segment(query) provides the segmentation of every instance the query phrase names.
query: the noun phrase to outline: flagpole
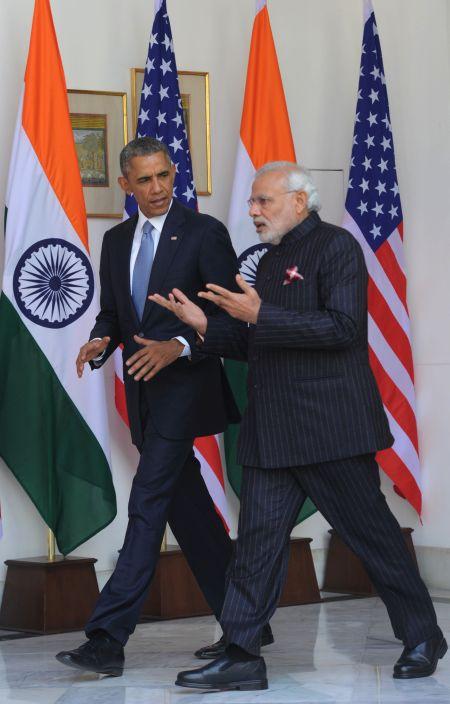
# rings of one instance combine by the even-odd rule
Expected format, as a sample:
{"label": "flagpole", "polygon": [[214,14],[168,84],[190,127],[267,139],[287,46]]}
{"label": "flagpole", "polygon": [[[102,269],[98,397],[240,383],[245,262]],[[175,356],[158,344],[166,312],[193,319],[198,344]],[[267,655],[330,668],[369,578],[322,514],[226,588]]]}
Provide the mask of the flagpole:
{"label": "flagpole", "polygon": [[47,537],[48,549],[48,560],[49,562],[53,562],[55,561],[56,549],[56,545],[55,536],[53,532],[49,527],[48,529]]}

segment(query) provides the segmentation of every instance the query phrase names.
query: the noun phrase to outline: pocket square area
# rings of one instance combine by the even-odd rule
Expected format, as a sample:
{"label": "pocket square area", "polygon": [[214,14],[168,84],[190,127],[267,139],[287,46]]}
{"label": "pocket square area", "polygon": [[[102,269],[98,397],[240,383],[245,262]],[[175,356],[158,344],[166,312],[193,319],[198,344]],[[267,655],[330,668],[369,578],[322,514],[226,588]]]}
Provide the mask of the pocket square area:
{"label": "pocket square area", "polygon": [[285,276],[283,283],[283,285],[287,285],[292,283],[295,281],[303,280],[305,278],[298,272],[298,266],[293,266],[286,269]]}

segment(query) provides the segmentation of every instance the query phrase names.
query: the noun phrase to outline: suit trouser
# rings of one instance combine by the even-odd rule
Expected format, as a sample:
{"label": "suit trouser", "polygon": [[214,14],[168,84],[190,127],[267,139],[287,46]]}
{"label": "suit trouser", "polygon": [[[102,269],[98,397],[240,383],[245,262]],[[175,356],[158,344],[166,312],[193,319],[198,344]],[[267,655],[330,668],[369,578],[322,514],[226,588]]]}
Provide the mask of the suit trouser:
{"label": "suit trouser", "polygon": [[204,594],[217,619],[222,611],[227,568],[232,554],[232,543],[216,511],[200,472],[200,465],[193,454],[193,440],[168,440],[158,435],[147,419],[141,458],[133,482],[129,502],[129,520],[124,542],[114,572],[102,591],[85,630],[88,637],[101,628],[124,644],[135,628],[155,570],[167,520]]}
{"label": "suit trouser", "polygon": [[231,567],[223,611],[220,619],[227,642],[236,644],[252,654],[259,654],[262,627],[271,617],[277,606],[286,575],[289,552],[289,537],[302,504],[308,496],[349,547],[362,561],[387,609],[395,635],[408,647],[413,647],[438,633],[435,611],[430,597],[407,548],[399,525],[389,508],[380,489],[379,469],[372,454],[342,460],[293,468],[271,469],[245,467],[243,474],[238,539]]}

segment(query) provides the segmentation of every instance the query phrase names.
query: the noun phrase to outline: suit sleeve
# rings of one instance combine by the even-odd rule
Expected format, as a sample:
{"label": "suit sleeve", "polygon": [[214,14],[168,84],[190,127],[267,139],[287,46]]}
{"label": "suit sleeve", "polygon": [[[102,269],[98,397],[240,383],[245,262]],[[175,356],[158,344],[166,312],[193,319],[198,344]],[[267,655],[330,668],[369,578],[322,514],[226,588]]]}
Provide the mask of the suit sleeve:
{"label": "suit sleeve", "polygon": [[94,363],[90,363],[92,368],[98,368],[103,365],[116,348],[120,342],[120,332],[118,323],[116,303],[111,278],[111,272],[109,258],[109,238],[107,232],[104,237],[102,247],[100,265],[100,310],[96,318],[96,322],[90,334],[90,339],[101,338],[107,336],[112,339],[101,359]]}
{"label": "suit sleeve", "polygon": [[334,238],[325,251],[319,273],[319,281],[321,306],[319,310],[307,312],[298,312],[262,302],[255,330],[255,345],[278,348],[319,349],[343,349],[353,344],[364,329],[367,316],[367,272],[361,248],[353,237],[345,234]]}
{"label": "suit sleeve", "polygon": [[248,344],[249,328],[247,324],[233,319],[225,313],[221,312],[218,314],[208,317],[208,324],[204,340],[201,350],[209,354],[216,354],[226,358],[241,361],[247,361],[248,357]]}

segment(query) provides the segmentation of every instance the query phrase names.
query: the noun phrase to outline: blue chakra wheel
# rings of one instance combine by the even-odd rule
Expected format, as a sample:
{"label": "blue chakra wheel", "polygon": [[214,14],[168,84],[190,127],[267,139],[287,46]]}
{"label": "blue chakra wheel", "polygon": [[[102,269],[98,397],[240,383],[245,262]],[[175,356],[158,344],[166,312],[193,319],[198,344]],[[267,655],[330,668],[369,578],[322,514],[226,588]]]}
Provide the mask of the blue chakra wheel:
{"label": "blue chakra wheel", "polygon": [[62,328],[77,320],[88,308],[92,300],[94,291],[94,279],[91,264],[83,251],[64,239],[50,238],[36,243],[26,250],[18,261],[13,278],[13,290],[18,305],[23,315],[36,324],[49,328]]}
{"label": "blue chakra wheel", "polygon": [[266,252],[273,246],[269,244],[258,244],[249,248],[242,252],[238,259],[239,272],[246,282],[252,286],[254,286],[256,281],[256,274],[260,259],[263,257]]}

